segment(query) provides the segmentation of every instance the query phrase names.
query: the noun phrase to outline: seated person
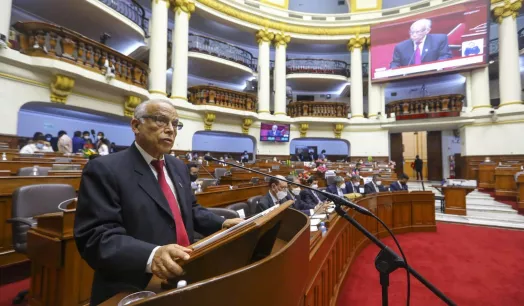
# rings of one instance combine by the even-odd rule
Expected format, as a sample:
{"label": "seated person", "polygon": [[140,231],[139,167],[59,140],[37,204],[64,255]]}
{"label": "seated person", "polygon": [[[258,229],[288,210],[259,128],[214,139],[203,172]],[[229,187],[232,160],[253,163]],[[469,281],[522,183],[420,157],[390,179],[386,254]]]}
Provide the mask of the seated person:
{"label": "seated person", "polygon": [[197,181],[199,172],[199,168],[197,164],[193,163],[188,163],[187,166],[189,170],[190,174],[191,186],[192,189],[198,189],[198,185]]}
{"label": "seated person", "polygon": [[408,182],[409,177],[404,173],[399,176],[399,180],[398,181],[391,184],[390,187],[390,191],[408,191],[407,180]]}
{"label": "seated person", "polygon": [[360,189],[359,191],[360,185],[360,178],[358,175],[354,175],[352,176],[351,177],[351,181],[346,184],[347,193],[360,193]]}
{"label": "seated person", "polygon": [[39,152],[53,152],[53,151],[52,147],[47,144],[46,145],[46,140],[44,136],[42,135],[37,135],[33,138],[33,142],[24,146],[20,151],[21,154],[33,154]]}
{"label": "seated person", "polygon": [[283,181],[273,178],[269,179],[269,190],[267,194],[260,199],[256,207],[256,213],[259,213],[268,209],[276,205],[279,205],[285,202],[288,195],[288,185],[283,176],[277,175],[276,177],[283,179]]}
{"label": "seated person", "polygon": [[249,162],[249,155],[246,149],[242,154],[241,157],[241,162],[245,163]]}
{"label": "seated person", "polygon": [[[325,196],[324,197],[321,193],[310,191],[312,190],[307,189],[300,191],[300,199],[304,202],[310,207],[314,207],[320,204],[321,204],[327,200]],[[301,182],[305,185],[309,185],[311,188],[316,189],[318,188],[318,179],[314,176],[310,176],[305,182]]]}
{"label": "seated person", "polygon": [[[314,214],[315,208],[310,206],[305,202],[300,199],[300,195],[301,189],[300,187],[292,184],[288,184],[288,194],[286,198],[288,200],[293,200],[294,202],[292,206],[293,208],[302,212],[308,216],[310,216]],[[289,176],[288,178],[287,176],[288,181],[295,183],[300,183],[299,179],[297,177],[293,176]]]}
{"label": "seated person", "polygon": [[333,194],[338,194],[336,195],[342,196],[345,194],[349,193],[347,190],[347,184],[344,179],[344,178],[340,176],[336,176],[334,179],[334,184],[329,185],[327,188],[327,192],[329,192]]}
{"label": "seated person", "polygon": [[370,194],[377,193],[385,191],[387,191],[385,187],[381,185],[383,184],[382,183],[380,179],[380,175],[378,174],[374,174],[371,182],[368,183],[364,185],[365,190],[365,194]]}

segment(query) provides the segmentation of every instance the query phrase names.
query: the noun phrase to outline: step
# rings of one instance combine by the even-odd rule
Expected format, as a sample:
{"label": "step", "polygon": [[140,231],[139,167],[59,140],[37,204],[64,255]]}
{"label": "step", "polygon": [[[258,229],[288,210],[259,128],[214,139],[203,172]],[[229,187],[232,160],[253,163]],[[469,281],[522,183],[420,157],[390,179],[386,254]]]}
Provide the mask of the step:
{"label": "step", "polygon": [[477,212],[496,213],[497,213],[518,214],[519,213],[515,210],[511,208],[501,207],[487,207],[472,205],[468,205],[467,203],[466,209],[468,212],[471,211]]}
{"label": "step", "polygon": [[443,222],[450,222],[467,224],[489,226],[507,228],[520,229],[524,229],[524,222],[515,222],[502,220],[481,218],[476,217],[464,216],[449,215],[438,213],[436,213],[436,220]]}
{"label": "step", "polygon": [[498,220],[502,221],[520,223],[524,223],[524,216],[517,214],[495,213],[487,213],[471,211],[467,211],[468,217],[481,219]]}

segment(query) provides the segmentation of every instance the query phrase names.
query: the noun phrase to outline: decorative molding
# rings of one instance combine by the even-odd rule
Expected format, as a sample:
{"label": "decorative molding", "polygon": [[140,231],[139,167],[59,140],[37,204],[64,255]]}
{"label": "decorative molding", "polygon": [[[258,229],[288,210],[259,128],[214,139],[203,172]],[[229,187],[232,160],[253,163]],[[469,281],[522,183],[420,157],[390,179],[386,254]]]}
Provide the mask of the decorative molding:
{"label": "decorative molding", "polygon": [[179,13],[184,12],[186,13],[190,16],[195,10],[195,5],[193,1],[187,0],[170,0],[172,4],[173,8],[173,11],[177,14],[181,14]]}
{"label": "decorative molding", "polygon": [[242,122],[242,130],[243,134],[247,134],[249,133],[249,129],[250,127],[253,123],[253,119],[251,118],[244,118]]}
{"label": "decorative molding", "polygon": [[157,4],[160,2],[166,2],[166,5],[168,9],[170,6],[170,0],[154,0],[153,2]]}
{"label": "decorative molding", "polygon": [[[361,12],[378,11],[382,9],[382,0],[376,0],[375,2],[375,6],[364,8],[359,8],[358,1],[359,0],[350,0],[350,12],[353,13]],[[369,1],[370,3],[370,0],[364,0],[367,2]]]}
{"label": "decorative molding", "polygon": [[289,33],[330,36],[341,35],[353,35],[365,33],[370,33],[370,25],[348,27],[319,27],[307,26],[291,25],[283,22],[275,21],[241,11],[233,7],[224,4],[216,0],[195,0],[210,8],[234,18],[250,23],[266,28]]}
{"label": "decorative molding", "polygon": [[167,97],[167,93],[162,91],[156,90],[149,90],[148,92],[151,94],[159,94]]}
{"label": "decorative molding", "polygon": [[[522,6],[522,0],[517,0],[513,2],[510,0],[504,0],[504,4],[498,6],[493,9],[493,15],[495,19],[499,24],[502,23],[503,19],[507,17],[512,16],[514,20],[519,14],[519,12]],[[496,3],[501,2],[500,0]]]}
{"label": "decorative molding", "polygon": [[283,3],[281,4],[275,3],[274,1],[268,0],[260,0],[261,3],[271,6],[281,8],[287,10],[289,7],[289,0],[282,0]]}
{"label": "decorative molding", "polygon": [[135,108],[142,102],[140,98],[135,96],[127,96],[126,100],[124,104],[124,116],[132,118],[134,115]]}
{"label": "decorative molding", "polygon": [[287,46],[287,44],[290,42],[291,38],[290,36],[285,34],[286,33],[281,32],[274,35],[273,44],[274,42],[275,47],[280,46],[288,47]]}
{"label": "decorative molding", "polygon": [[264,113],[268,113],[269,115],[270,111],[268,110],[258,110],[258,112],[259,114]]}
{"label": "decorative molding", "polygon": [[175,99],[187,101],[189,100],[185,97],[179,96],[170,96],[170,99],[176,100]]}
{"label": "decorative molding", "polygon": [[341,134],[343,129],[344,129],[344,125],[342,124],[335,124],[334,127],[334,131],[333,129],[335,137],[336,138],[341,138]]}
{"label": "decorative molding", "polygon": [[482,108],[492,108],[492,106],[490,105],[478,105],[480,106],[476,106],[472,107],[472,110]]}
{"label": "decorative molding", "polygon": [[72,90],[75,84],[75,79],[60,74],[56,74],[50,84],[50,88],[51,92],[50,99],[53,102],[65,104],[67,98],[72,92]]}
{"label": "decorative molding", "polygon": [[504,106],[513,105],[523,104],[523,101],[514,101],[512,102],[506,102],[499,104],[498,108],[500,108]]}
{"label": "decorative molding", "polygon": [[259,45],[263,42],[270,42],[274,40],[275,34],[271,32],[266,28],[267,29],[262,29],[257,32],[256,35],[256,40]]}
{"label": "decorative molding", "polygon": [[208,131],[212,130],[212,126],[216,118],[216,116],[215,114],[210,112],[206,112],[204,118],[204,126],[206,131]]}
{"label": "decorative molding", "polygon": [[366,45],[367,41],[368,41],[368,37],[362,37],[358,34],[353,38],[351,38],[347,44],[347,46],[348,50],[352,52],[355,48],[362,49],[363,46]]}
{"label": "decorative molding", "polygon": [[308,123],[300,123],[299,128],[300,133],[300,137],[306,137],[308,129],[309,129],[309,127]]}

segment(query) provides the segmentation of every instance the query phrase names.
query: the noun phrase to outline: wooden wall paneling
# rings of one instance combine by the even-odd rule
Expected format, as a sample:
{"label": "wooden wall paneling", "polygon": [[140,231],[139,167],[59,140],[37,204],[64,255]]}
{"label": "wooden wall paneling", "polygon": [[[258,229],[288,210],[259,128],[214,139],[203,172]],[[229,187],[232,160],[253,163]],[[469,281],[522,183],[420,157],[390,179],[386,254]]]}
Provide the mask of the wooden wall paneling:
{"label": "wooden wall paneling", "polygon": [[392,194],[393,200],[393,233],[405,233],[410,231],[411,219],[411,200],[409,192],[396,192]]}
{"label": "wooden wall paneling", "polygon": [[[377,196],[377,215],[389,228],[393,228],[393,205],[392,203],[393,199],[388,193],[384,193]],[[389,234],[385,228],[380,224],[378,224],[378,237],[380,238],[389,236]]]}
{"label": "wooden wall paneling", "polygon": [[390,159],[396,163],[396,168],[395,170],[397,174],[398,175],[402,174],[403,170],[403,151],[402,134],[400,133],[391,133],[390,136]]}
{"label": "wooden wall paneling", "polygon": [[429,191],[415,191],[411,192],[412,206],[412,222],[411,220],[412,227],[417,227],[419,231],[427,228],[432,229],[435,225],[435,199],[433,193]]}
{"label": "wooden wall paneling", "polygon": [[427,163],[428,175],[427,180],[440,181],[442,180],[443,167],[442,162],[442,131],[427,131]]}

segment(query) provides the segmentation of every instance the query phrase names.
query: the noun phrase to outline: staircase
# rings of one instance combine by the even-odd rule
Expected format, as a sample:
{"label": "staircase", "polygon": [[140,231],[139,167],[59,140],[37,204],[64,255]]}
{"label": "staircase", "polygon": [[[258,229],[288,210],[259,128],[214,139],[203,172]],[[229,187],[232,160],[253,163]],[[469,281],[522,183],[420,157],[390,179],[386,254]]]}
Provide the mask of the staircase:
{"label": "staircase", "polygon": [[[479,192],[475,190],[466,196],[466,216],[461,216],[441,213],[441,205],[440,200],[435,200],[436,218],[437,221],[458,223],[468,224],[518,229],[524,229],[524,216],[518,214],[518,212],[509,205],[497,201],[488,194]],[[425,190],[434,192],[436,196],[442,196],[440,192],[430,186],[434,184],[441,184],[438,182],[425,182]],[[408,183],[408,187],[410,191],[415,191],[422,190],[422,184],[414,182]]]}

